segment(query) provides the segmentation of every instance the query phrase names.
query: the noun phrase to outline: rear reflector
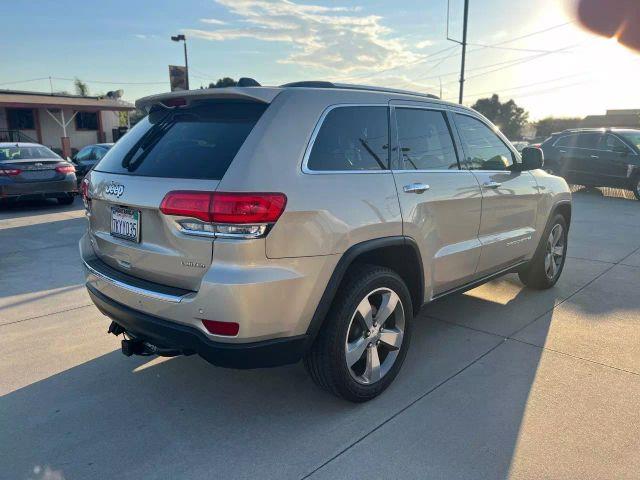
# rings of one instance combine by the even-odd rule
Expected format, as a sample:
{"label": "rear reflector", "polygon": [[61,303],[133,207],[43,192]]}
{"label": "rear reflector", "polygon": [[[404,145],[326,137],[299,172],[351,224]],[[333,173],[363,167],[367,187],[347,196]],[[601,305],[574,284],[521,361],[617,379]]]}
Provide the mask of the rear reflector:
{"label": "rear reflector", "polygon": [[164,198],[160,206],[160,211],[166,215],[191,217],[207,222],[222,224],[250,224],[275,223],[286,207],[286,196],[281,193],[255,193],[180,191],[174,191],[168,193]]}
{"label": "rear reflector", "polygon": [[16,176],[21,174],[23,172],[19,169],[0,169],[0,173],[10,176]]}
{"label": "rear reflector", "polygon": [[205,327],[210,333],[219,335],[230,336],[234,336],[238,334],[239,330],[239,324],[234,322],[225,322],[210,320],[202,320]]}
{"label": "rear reflector", "polygon": [[58,166],[55,168],[56,172],[66,174],[75,172],[75,167],[72,165],[60,165],[62,166]]}

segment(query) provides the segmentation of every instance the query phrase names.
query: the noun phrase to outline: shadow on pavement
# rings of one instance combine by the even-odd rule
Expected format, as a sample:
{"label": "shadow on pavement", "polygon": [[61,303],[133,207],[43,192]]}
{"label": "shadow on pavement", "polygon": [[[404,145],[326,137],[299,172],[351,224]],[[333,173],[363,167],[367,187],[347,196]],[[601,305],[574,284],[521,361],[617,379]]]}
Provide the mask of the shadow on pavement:
{"label": "shadow on pavement", "polygon": [[[117,350],[0,397],[0,422],[3,426],[2,457],[11,459],[4,472],[12,478],[40,478],[56,474],[61,478],[206,478],[214,472],[222,478],[302,478],[362,438],[451,379],[503,343],[504,338],[433,320],[422,314],[416,320],[412,347],[404,367],[393,386],[377,399],[364,405],[353,405],[332,397],[315,387],[300,364],[274,369],[243,371],[215,368],[197,357],[166,359],[125,358]],[[450,428],[424,428],[421,450],[435,464],[451,464],[452,471],[475,462],[476,451],[445,451],[446,439],[480,446],[490,434],[500,447],[490,458],[496,474],[504,476],[509,468],[531,384],[535,376],[541,349],[532,348],[532,353],[519,362],[513,378],[503,384],[504,392],[484,392],[481,379],[474,390],[464,392],[444,414],[454,420]],[[496,431],[487,432],[459,422],[479,407],[482,414],[495,416]],[[504,305],[488,305],[499,315]],[[476,308],[487,308],[486,301],[477,300]],[[551,309],[555,301],[551,297],[546,308]],[[468,315],[474,315],[474,307],[468,307]],[[519,302],[520,294],[512,301]]]}

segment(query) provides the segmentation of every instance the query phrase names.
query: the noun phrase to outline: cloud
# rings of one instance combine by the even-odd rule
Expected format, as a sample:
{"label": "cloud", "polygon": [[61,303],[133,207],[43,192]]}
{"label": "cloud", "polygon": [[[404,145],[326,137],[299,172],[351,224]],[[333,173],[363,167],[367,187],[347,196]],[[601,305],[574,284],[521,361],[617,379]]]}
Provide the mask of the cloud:
{"label": "cloud", "polygon": [[[347,73],[359,70],[364,72],[397,67],[419,60],[421,56],[411,50],[404,40],[394,35],[393,31],[382,24],[382,17],[375,15],[363,15],[360,7],[325,6],[310,4],[299,4],[289,0],[215,0],[240,18],[238,27],[207,30],[201,29],[185,29],[185,34],[213,41],[223,41],[247,38],[270,42],[281,42],[293,45],[293,52],[279,59],[279,63],[289,63]],[[204,22],[216,25],[216,22]]]}
{"label": "cloud", "polygon": [[429,40],[425,40],[418,42],[415,44],[416,48],[420,49],[424,49],[425,48],[433,45],[433,41]]}
{"label": "cloud", "polygon": [[147,35],[143,34],[135,34],[134,36],[139,39],[147,39]]}
{"label": "cloud", "polygon": [[215,25],[225,25],[228,23],[226,22],[218,19],[210,18],[202,18],[198,20],[203,23]]}

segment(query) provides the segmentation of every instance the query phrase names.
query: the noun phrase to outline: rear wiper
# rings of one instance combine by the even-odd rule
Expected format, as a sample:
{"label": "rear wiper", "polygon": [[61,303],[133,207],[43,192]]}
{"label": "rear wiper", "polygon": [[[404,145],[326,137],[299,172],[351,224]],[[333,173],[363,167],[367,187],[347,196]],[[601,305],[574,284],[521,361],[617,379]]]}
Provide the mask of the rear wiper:
{"label": "rear wiper", "polygon": [[137,164],[146,157],[146,155],[151,149],[164,135],[174,124],[172,121],[163,121],[153,126],[125,156],[123,159],[122,164],[123,168],[130,170],[131,163],[138,152],[142,149],[143,153],[135,159]]}

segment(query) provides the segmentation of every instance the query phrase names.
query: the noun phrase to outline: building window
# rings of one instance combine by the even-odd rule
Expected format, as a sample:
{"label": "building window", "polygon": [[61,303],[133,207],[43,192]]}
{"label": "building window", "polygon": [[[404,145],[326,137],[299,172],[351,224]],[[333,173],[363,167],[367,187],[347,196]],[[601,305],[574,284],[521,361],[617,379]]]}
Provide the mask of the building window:
{"label": "building window", "polygon": [[10,130],[35,130],[35,119],[34,110],[30,109],[14,108],[7,108],[7,116],[8,126]]}
{"label": "building window", "polygon": [[76,130],[98,130],[98,112],[77,112],[75,119]]}

